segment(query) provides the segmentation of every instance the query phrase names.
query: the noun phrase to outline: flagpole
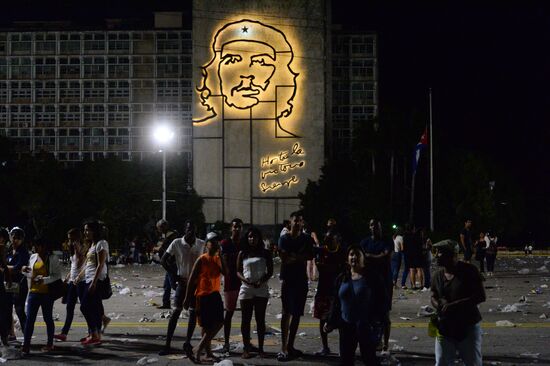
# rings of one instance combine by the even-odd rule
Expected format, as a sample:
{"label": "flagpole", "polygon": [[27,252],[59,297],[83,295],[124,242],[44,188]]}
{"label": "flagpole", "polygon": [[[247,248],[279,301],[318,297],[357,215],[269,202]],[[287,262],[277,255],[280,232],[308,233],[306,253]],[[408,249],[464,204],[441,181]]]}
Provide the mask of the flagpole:
{"label": "flagpole", "polygon": [[433,89],[429,88],[429,138],[430,160],[430,219],[430,229],[432,233],[434,230],[434,192],[433,171],[433,132],[432,119],[433,121],[432,114],[432,90]]}
{"label": "flagpole", "polygon": [[410,204],[409,219],[409,223],[412,225],[414,221],[414,211],[415,191],[415,185],[416,169],[414,169],[412,174],[411,185],[411,197]]}

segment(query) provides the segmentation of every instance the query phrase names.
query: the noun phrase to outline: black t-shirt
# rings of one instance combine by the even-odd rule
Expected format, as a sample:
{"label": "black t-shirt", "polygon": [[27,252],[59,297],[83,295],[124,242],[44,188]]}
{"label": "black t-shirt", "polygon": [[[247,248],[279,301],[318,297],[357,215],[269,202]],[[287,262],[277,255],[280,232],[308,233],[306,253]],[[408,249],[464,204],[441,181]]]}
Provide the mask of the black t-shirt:
{"label": "black t-shirt", "polygon": [[241,284],[241,282],[237,275],[237,262],[238,254],[242,247],[243,247],[242,243],[244,240],[239,240],[238,242],[234,242],[231,238],[225,239],[221,242],[221,255],[226,261],[228,275],[224,277],[224,291],[239,291]]}
{"label": "black t-shirt", "polygon": [[467,249],[471,249],[472,247],[472,243],[471,230],[465,228],[461,231],[461,235],[465,236],[464,237],[464,242],[465,246]]}
{"label": "black t-shirt", "polygon": [[[314,243],[312,237],[301,232],[296,238],[292,237],[290,233],[283,235],[279,240],[278,247],[280,251],[284,251],[289,255],[297,254],[304,255],[307,257],[313,257],[313,249]],[[280,272],[279,276],[281,280],[299,283],[307,282],[306,260],[300,260],[296,261],[292,261],[289,263],[281,263]]]}
{"label": "black t-shirt", "polygon": [[[471,297],[477,293],[484,293],[482,278],[478,270],[475,266],[465,262],[459,261],[453,279],[449,281],[446,280],[443,267],[439,269],[433,274],[431,289],[436,295],[437,299],[444,299],[448,302],[452,302],[460,299]],[[455,338],[460,339],[464,332],[468,327],[477,323],[482,320],[477,304],[470,302],[464,302],[453,307],[444,314],[440,319],[440,323],[443,323],[443,327],[439,329],[441,334]]]}

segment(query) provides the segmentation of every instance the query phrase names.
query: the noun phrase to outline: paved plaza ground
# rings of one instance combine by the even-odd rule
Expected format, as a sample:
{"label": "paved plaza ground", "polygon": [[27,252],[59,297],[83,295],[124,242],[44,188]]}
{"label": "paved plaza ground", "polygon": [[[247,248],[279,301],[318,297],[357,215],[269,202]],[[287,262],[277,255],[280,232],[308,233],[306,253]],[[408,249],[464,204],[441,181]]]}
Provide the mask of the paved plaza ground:
{"label": "paved plaza ground", "polygon": [[[131,266],[112,266],[110,270],[112,281],[117,287],[115,295],[105,303],[106,312],[113,319],[106,332],[103,345],[96,348],[83,348],[78,341],[86,332],[85,322],[77,307],[75,322],[66,343],[56,343],[57,351],[47,355],[40,352],[40,348],[45,344],[45,327],[39,316],[35,333],[31,355],[22,360],[8,360],[7,364],[20,365],[53,364],[135,364],[139,361],[153,365],[187,365],[193,363],[185,358],[181,350],[187,319],[182,318],[173,343],[176,353],[169,356],[158,356],[157,352],[162,348],[167,325],[166,315],[155,307],[160,304],[164,272],[159,265],[135,265]],[[520,365],[527,364],[550,365],[550,279],[550,257],[543,255],[526,257],[509,255],[497,258],[497,273],[484,282],[488,300],[480,306],[482,316],[484,365]],[[434,340],[427,335],[428,318],[417,315],[423,305],[429,305],[429,292],[412,291],[399,289],[394,292],[392,318],[392,331],[390,345],[391,357],[382,359],[385,364],[418,365],[434,365]],[[280,342],[278,317],[281,312],[281,303],[279,297],[279,281],[274,277],[270,282],[272,295],[267,311],[268,333],[265,343],[269,358],[263,359],[255,358],[244,360],[240,358],[240,312],[236,312],[233,322],[232,343],[238,349],[228,357],[236,365],[279,365],[275,358]],[[326,358],[314,357],[314,352],[320,349],[318,322],[309,312],[316,283],[312,282],[310,289],[310,296],[297,338],[296,347],[303,350],[306,356],[286,364],[291,365],[336,365],[338,361],[338,331],[331,333],[329,340],[333,356]],[[65,313],[63,304],[57,302],[54,309],[57,331],[61,328]]]}

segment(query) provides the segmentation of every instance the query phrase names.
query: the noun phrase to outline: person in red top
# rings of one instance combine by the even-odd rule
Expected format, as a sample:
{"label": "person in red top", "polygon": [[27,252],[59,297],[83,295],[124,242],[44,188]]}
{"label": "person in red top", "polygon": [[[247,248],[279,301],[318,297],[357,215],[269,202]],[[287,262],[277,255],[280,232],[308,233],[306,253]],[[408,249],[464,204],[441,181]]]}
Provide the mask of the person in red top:
{"label": "person in red top", "polygon": [[224,306],[225,310],[224,323],[224,345],[222,352],[230,352],[230,338],[232,319],[234,313],[236,309],[237,302],[241,285],[241,281],[237,275],[237,261],[238,255],[241,249],[242,232],[243,224],[242,220],[238,218],[234,218],[231,222],[231,237],[221,241],[221,257],[227,270],[227,275],[224,276]]}
{"label": "person in red top", "polygon": [[219,361],[213,354],[211,348],[211,341],[221,328],[223,324],[223,302],[220,294],[221,280],[221,276],[226,274],[225,265],[219,255],[219,245],[218,238],[216,233],[211,232],[207,235],[206,242],[206,253],[200,256],[195,263],[190,276],[185,298],[183,305],[186,310],[191,306],[190,302],[194,294],[196,298],[196,313],[198,322],[202,329],[202,337],[200,342],[194,349],[186,351],[188,357],[195,363],[201,363],[201,354],[204,350],[209,358],[204,360],[209,361]]}

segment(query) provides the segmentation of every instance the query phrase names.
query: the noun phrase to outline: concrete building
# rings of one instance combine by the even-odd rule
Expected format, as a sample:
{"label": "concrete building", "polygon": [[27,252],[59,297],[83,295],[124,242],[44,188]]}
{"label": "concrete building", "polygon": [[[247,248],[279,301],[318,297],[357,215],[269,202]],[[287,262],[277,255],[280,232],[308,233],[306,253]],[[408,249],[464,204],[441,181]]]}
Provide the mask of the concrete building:
{"label": "concrete building", "polygon": [[115,19],[106,20],[103,26],[87,27],[69,22],[18,22],[8,29],[0,30],[0,134],[13,139],[18,156],[44,151],[52,154],[61,161],[76,161],[106,157],[117,157],[123,160],[139,160],[157,150],[152,141],[151,126],[160,121],[170,122],[176,130],[176,138],[170,149],[190,161],[191,157],[191,105],[192,43],[190,27],[184,28],[181,13],[155,13],[154,25]]}
{"label": "concrete building", "polygon": [[246,222],[263,225],[277,225],[299,207],[299,193],[305,190],[308,180],[317,180],[325,158],[326,71],[329,66],[326,37],[330,29],[328,1],[322,0],[300,0],[289,2],[278,2],[263,0],[247,3],[237,0],[194,0],[193,7],[194,66],[194,80],[199,87],[193,95],[193,184],[198,193],[205,199],[203,211],[207,222],[228,221],[238,216]]}
{"label": "concrete building", "polygon": [[343,30],[339,27],[333,27],[331,44],[332,66],[331,72],[332,84],[332,95],[331,99],[332,107],[331,119],[332,124],[330,140],[331,156],[335,158],[346,158],[350,155],[356,135],[355,131],[358,125],[371,121],[378,114],[378,79],[377,56],[377,38],[375,33],[355,31],[351,32]]}
{"label": "concrete building", "polygon": [[[158,122],[169,122],[176,130],[176,138],[169,150],[183,156],[192,172],[193,186],[205,200],[204,210],[207,222],[226,221],[237,216],[250,223],[271,225],[279,223],[299,206],[298,194],[305,190],[308,180],[316,180],[326,158],[349,158],[357,125],[373,119],[378,110],[376,34],[368,32],[350,32],[332,24],[330,0],[299,0],[281,3],[268,0],[246,3],[236,0],[203,0],[193,4],[193,30],[179,12],[157,12],[153,21],[108,19],[101,25],[89,26],[68,22],[20,22],[0,31],[0,135],[12,138],[18,156],[43,152],[52,153],[59,161],[74,162],[110,157],[126,160],[140,160],[159,151],[152,138],[152,129]],[[250,57],[247,70],[237,70],[243,57]],[[235,89],[226,90],[235,81]]]}

